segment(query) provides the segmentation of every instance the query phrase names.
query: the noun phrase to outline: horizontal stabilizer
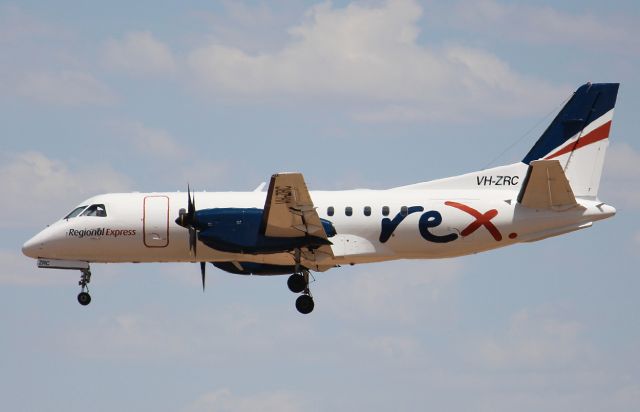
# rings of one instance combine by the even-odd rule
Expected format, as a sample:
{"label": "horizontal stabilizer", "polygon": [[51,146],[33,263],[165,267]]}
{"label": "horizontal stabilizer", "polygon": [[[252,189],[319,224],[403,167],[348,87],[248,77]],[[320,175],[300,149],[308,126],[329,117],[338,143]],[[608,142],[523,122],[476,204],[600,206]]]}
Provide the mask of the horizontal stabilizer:
{"label": "horizontal stabilizer", "polygon": [[585,223],[577,224],[556,228],[549,229],[539,232],[531,233],[519,238],[519,242],[533,242],[565,234],[579,230],[591,227],[593,224],[593,222],[587,222]]}
{"label": "horizontal stabilizer", "polygon": [[575,197],[568,180],[558,160],[535,160],[530,163],[525,180],[518,196],[518,202],[526,207],[538,209],[542,209],[565,210],[576,206],[577,204]]}

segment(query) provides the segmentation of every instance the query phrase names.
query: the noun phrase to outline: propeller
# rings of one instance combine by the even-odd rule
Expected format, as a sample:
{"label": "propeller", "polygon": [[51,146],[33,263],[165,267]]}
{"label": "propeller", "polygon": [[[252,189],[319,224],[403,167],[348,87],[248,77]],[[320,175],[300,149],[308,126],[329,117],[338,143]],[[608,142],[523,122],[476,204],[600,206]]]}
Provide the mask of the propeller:
{"label": "propeller", "polygon": [[189,231],[189,250],[193,252],[194,256],[196,255],[197,235],[197,218],[195,204],[195,193],[192,199],[189,186],[188,184],[188,207],[186,213],[183,210],[180,214],[176,222],[181,226],[186,227]]}
{"label": "propeller", "polygon": [[197,229],[198,224],[195,203],[195,194],[192,199],[190,191],[190,187],[188,184],[188,207],[186,213],[183,208],[180,213],[178,218],[176,219],[176,223],[181,226],[188,229],[189,233],[189,249],[191,253],[192,251],[194,258],[197,254]]}
{"label": "propeller", "polygon": [[[182,210],[177,219],[176,218],[176,223],[181,226],[188,229],[189,243],[189,250],[193,253],[194,259],[197,255],[197,235],[198,225],[195,202],[195,193],[192,199],[190,191],[190,187],[188,184],[188,204],[187,211]],[[203,290],[204,293],[205,288],[206,266],[206,262],[200,262],[201,275]]]}
{"label": "propeller", "polygon": [[203,293],[205,290],[205,280],[206,274],[205,276],[206,268],[206,262],[200,262],[201,274],[202,283]]}

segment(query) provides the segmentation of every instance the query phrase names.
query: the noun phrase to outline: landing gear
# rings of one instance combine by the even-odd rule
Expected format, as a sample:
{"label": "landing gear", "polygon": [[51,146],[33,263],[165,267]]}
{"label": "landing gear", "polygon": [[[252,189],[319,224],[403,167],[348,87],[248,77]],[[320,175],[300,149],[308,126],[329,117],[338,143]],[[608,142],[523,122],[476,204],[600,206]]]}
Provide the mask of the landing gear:
{"label": "landing gear", "polygon": [[314,303],[313,298],[309,295],[303,294],[296,299],[296,303],[295,304],[298,311],[303,314],[308,314],[312,312],[314,308]]}
{"label": "landing gear", "polygon": [[87,292],[80,292],[77,298],[79,303],[84,306],[88,305],[91,301],[91,297],[89,293]]}
{"label": "landing gear", "polygon": [[91,297],[88,291],[88,285],[90,282],[91,277],[91,273],[89,269],[82,269],[81,271],[82,275],[78,284],[81,286],[81,292],[78,294],[77,299],[80,304],[84,306],[88,305],[91,301]]}
{"label": "landing gear", "polygon": [[70,260],[50,259],[39,258],[38,261],[38,268],[72,270],[79,270],[81,273],[81,277],[78,283],[81,288],[81,290],[77,298],[79,303],[84,306],[88,305],[91,301],[91,297],[88,292],[88,284],[90,283],[91,275],[89,261]]}
{"label": "landing gear", "polygon": [[298,311],[303,314],[308,314],[312,312],[315,305],[309,287],[309,278],[310,274],[308,270],[305,269],[301,270],[301,252],[299,248],[294,251],[295,267],[295,271],[288,279],[287,284],[290,290],[294,293],[303,293],[296,300],[295,306]]}
{"label": "landing gear", "polygon": [[306,284],[303,274],[293,273],[288,279],[287,284],[291,292],[296,293],[300,293],[304,291],[307,287],[307,282]]}

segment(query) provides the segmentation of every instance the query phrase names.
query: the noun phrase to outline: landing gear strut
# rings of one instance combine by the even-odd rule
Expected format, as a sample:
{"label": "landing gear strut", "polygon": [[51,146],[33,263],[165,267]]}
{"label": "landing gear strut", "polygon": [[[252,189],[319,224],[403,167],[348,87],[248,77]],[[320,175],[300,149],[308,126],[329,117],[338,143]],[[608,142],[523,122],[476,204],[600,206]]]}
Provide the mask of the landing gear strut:
{"label": "landing gear strut", "polygon": [[37,264],[39,268],[70,270],[79,270],[81,273],[81,277],[78,283],[81,288],[81,290],[77,298],[79,303],[84,306],[88,305],[91,301],[91,297],[88,292],[88,284],[90,283],[91,275],[89,261],[70,260],[52,259],[39,258]]}
{"label": "landing gear strut", "polygon": [[88,285],[90,282],[91,277],[91,273],[89,269],[81,269],[81,277],[79,283],[78,283],[81,288],[81,292],[79,293],[77,298],[79,303],[84,306],[88,305],[91,301],[91,297],[88,291]]}
{"label": "landing gear strut", "polygon": [[297,298],[295,304],[297,310],[303,314],[308,314],[312,312],[314,308],[314,302],[309,287],[309,278],[310,274],[308,270],[305,269],[301,270],[301,252],[299,248],[294,251],[295,267],[294,273],[288,278],[287,284],[290,290],[294,293],[302,293],[302,295]]}

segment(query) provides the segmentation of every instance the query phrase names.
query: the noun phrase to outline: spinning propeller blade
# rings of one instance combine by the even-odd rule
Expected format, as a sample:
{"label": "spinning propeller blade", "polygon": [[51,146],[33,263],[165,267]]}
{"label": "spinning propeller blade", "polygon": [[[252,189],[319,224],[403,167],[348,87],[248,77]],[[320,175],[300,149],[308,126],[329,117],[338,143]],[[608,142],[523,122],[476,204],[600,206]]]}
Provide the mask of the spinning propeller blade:
{"label": "spinning propeller blade", "polygon": [[190,252],[193,252],[193,256],[196,257],[197,253],[197,233],[195,228],[191,226],[189,228],[189,246]]}
{"label": "spinning propeller blade", "polygon": [[206,268],[206,262],[200,262],[201,274],[202,283],[203,293],[205,290],[205,280],[206,274],[205,276]]}
{"label": "spinning propeller blade", "polygon": [[[189,230],[188,231],[189,251],[192,253],[194,258],[197,256],[197,240],[198,226],[195,201],[195,192],[193,198],[191,195],[189,183],[188,185],[188,201],[187,210],[182,209],[180,214],[176,221],[176,223]],[[203,291],[205,290],[206,268],[206,262],[200,262],[201,275]]]}
{"label": "spinning propeller blade", "polygon": [[197,218],[195,202],[195,193],[192,198],[190,190],[190,185],[188,185],[188,204],[186,212],[182,209],[180,214],[176,221],[179,225],[188,229],[188,233],[189,249],[192,253],[195,258],[197,255]]}

